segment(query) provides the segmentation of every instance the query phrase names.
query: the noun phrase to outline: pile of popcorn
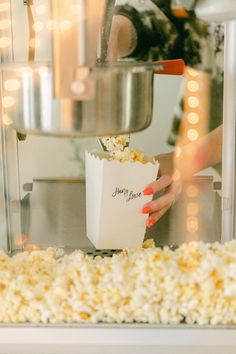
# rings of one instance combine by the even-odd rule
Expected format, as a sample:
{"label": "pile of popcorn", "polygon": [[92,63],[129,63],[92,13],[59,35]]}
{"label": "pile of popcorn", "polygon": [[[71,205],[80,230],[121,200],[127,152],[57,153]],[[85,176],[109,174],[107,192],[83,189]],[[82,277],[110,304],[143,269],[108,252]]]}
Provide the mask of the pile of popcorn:
{"label": "pile of popcorn", "polygon": [[118,136],[110,137],[105,137],[101,139],[102,143],[105,148],[109,153],[109,157],[116,160],[120,162],[130,161],[131,162],[136,162],[138,161],[142,163],[151,162],[155,163],[154,162],[154,160],[147,159],[144,154],[144,153],[138,150],[129,148],[130,139],[130,135],[122,135]]}
{"label": "pile of popcorn", "polygon": [[29,322],[36,323],[95,323],[99,322],[114,323],[129,323],[136,322],[156,324],[177,324],[181,323],[194,324],[236,324],[236,240],[222,245],[218,243],[210,244],[195,242],[184,244],[174,251],[168,247],[156,248],[152,243],[144,245],[144,248],[126,250],[111,257],[91,257],[78,250],[69,255],[61,255],[54,248],[43,251],[22,252],[10,258],[1,250],[0,257],[0,322],[11,323]]}

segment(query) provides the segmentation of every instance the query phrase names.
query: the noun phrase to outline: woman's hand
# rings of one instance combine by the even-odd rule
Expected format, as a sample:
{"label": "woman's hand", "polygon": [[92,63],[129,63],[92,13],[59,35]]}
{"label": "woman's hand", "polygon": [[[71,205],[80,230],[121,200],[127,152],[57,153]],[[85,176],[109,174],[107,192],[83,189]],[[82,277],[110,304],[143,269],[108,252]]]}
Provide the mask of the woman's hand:
{"label": "woman's hand", "polygon": [[148,228],[152,227],[166,212],[177,200],[181,192],[181,181],[175,173],[173,175],[173,153],[168,153],[157,156],[157,159],[160,163],[161,168],[160,171],[160,177],[155,181],[149,184],[143,191],[144,195],[153,195],[159,192],[163,191],[163,194],[159,197],[144,205],[141,213],[150,214],[147,220],[146,224]]}
{"label": "woman's hand", "polygon": [[156,199],[144,205],[142,211],[145,214],[150,214],[146,223],[149,228],[164,215],[167,210],[174,204],[179,197],[182,190],[182,186],[183,182],[191,180],[195,173],[203,169],[216,164],[220,162],[222,154],[222,125],[193,143],[188,144],[180,148],[178,154],[170,153],[164,154],[157,156],[159,162],[161,167],[160,174],[161,177],[147,186],[143,191],[144,195],[151,195],[163,191],[164,193]]}
{"label": "woman's hand", "polygon": [[112,62],[116,61],[120,58],[130,55],[135,48],[137,44],[137,34],[135,28],[133,24],[129,18],[122,15],[114,15],[113,17],[110,34],[108,46],[107,60]]}

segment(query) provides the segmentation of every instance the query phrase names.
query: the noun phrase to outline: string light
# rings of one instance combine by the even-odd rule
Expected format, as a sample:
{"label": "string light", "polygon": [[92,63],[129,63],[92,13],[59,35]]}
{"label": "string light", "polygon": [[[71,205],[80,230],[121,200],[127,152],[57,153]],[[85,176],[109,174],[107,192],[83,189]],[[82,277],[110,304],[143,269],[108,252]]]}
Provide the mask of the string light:
{"label": "string light", "polygon": [[8,2],[4,2],[0,3],[0,12],[2,12],[6,11],[10,9],[10,3]]}
{"label": "string light", "polygon": [[41,15],[45,14],[46,10],[46,5],[45,4],[42,4],[38,5],[35,9],[36,13],[40,15]]}
{"label": "string light", "polygon": [[187,71],[190,76],[195,77],[199,76],[199,72],[197,70],[190,68],[188,68]]}
{"label": "string light", "polygon": [[44,27],[44,23],[40,21],[36,21],[33,25],[33,30],[38,33],[39,32],[41,32],[42,31]]}
{"label": "string light", "polygon": [[53,20],[49,20],[46,24],[46,28],[51,31],[55,30],[56,28],[57,30],[57,22]]}
{"label": "string light", "polygon": [[179,180],[180,180],[181,174],[179,170],[177,169],[176,168],[172,176],[173,181],[175,182]]}
{"label": "string light", "polygon": [[190,96],[188,99],[188,105],[192,108],[197,108],[199,105],[199,100],[198,98],[194,96]]}
{"label": "string light", "polygon": [[32,38],[29,42],[30,47],[33,48],[38,48],[40,45],[40,40],[37,38]]}
{"label": "string light", "polygon": [[69,30],[72,26],[72,22],[67,20],[63,20],[65,21],[61,21],[60,25],[60,29],[63,31]]}
{"label": "string light", "polygon": [[194,217],[195,216],[192,216],[188,217],[186,221],[186,225],[187,231],[191,233],[195,233],[199,229],[199,225],[198,218]]}
{"label": "string light", "polygon": [[191,112],[187,114],[187,119],[190,124],[194,124],[193,125],[198,123],[200,118],[199,116],[200,115],[195,112]]}
{"label": "string light", "polygon": [[179,158],[182,152],[182,150],[180,146],[177,146],[175,150],[175,157],[178,158]]}
{"label": "string light", "polygon": [[11,26],[11,21],[8,19],[4,19],[0,21],[0,30],[4,30],[10,28]]}
{"label": "string light", "polygon": [[7,126],[11,125],[13,122],[12,118],[6,114],[3,114],[3,119],[2,117],[3,121],[3,124]]}
{"label": "string light", "polygon": [[194,185],[189,185],[186,189],[186,195],[190,198],[194,198],[198,196],[199,192],[198,188]]}
{"label": "string light", "polygon": [[190,80],[189,82],[188,80],[187,86],[188,90],[195,93],[196,92],[199,90],[199,84],[198,82],[194,80]]}
{"label": "string light", "polygon": [[9,37],[0,37],[0,48],[6,48],[11,45],[11,38]]}
{"label": "string light", "polygon": [[190,141],[194,141],[198,139],[199,135],[198,131],[195,129],[188,129],[187,134],[187,136]]}
{"label": "string light", "polygon": [[15,91],[19,89],[20,88],[20,84],[19,80],[15,79],[10,79],[12,80],[6,80],[4,83],[4,89],[7,91]]}
{"label": "string light", "polygon": [[4,108],[8,108],[12,107],[15,103],[15,99],[13,97],[9,96],[4,96],[2,99],[2,104]]}
{"label": "string light", "polygon": [[197,203],[191,202],[189,203],[187,203],[187,209],[186,207],[187,215],[190,216],[196,216],[199,212],[199,205]]}

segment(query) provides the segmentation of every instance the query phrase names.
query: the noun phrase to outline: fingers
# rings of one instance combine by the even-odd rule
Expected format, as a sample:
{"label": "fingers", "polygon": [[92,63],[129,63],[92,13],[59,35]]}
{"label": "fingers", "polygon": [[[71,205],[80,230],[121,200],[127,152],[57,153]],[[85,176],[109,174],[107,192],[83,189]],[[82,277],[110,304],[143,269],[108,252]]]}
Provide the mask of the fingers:
{"label": "fingers", "polygon": [[148,214],[158,211],[173,204],[175,201],[175,197],[174,193],[168,191],[160,197],[156,199],[149,202],[150,203],[145,204],[142,210],[143,213]]}
{"label": "fingers", "polygon": [[172,177],[168,175],[164,175],[157,180],[148,185],[143,191],[144,195],[150,195],[154,194],[171,185],[172,181]]}
{"label": "fingers", "polygon": [[170,207],[171,205],[165,207],[164,208],[157,212],[151,214],[147,220],[146,222],[146,226],[149,228],[150,228],[165,214]]}
{"label": "fingers", "polygon": [[145,204],[142,209],[142,213],[146,214],[150,214],[146,222],[147,227],[149,228],[153,226],[166,212],[175,202],[178,198],[181,192],[181,182],[173,181],[171,177],[167,175],[165,175],[158,180],[153,182],[146,187],[143,194],[149,195],[154,194],[164,189],[165,189],[165,193],[158,198],[151,201]]}
{"label": "fingers", "polygon": [[150,214],[149,218],[147,220],[146,224],[148,228],[152,227],[165,213],[174,203],[175,201],[175,195],[170,190],[163,195],[155,200],[152,201],[144,205],[143,210],[142,208],[142,213],[146,214]]}

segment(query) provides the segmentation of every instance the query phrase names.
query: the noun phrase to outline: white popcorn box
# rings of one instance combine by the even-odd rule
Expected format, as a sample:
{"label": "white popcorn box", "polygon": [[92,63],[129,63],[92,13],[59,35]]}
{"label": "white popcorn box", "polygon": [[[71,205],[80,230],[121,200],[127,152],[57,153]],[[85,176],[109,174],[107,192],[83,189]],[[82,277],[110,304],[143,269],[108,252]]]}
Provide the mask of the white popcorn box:
{"label": "white popcorn box", "polygon": [[144,164],[140,162],[120,162],[116,160],[108,160],[104,154],[91,153],[86,152],[85,156],[86,176],[86,220],[87,236],[97,249],[114,249],[133,248],[141,246],[145,235],[147,215],[142,214],[141,210],[144,204],[150,201],[153,197],[143,195],[144,188],[150,183],[156,179],[159,167],[158,161],[154,162],[147,162]]}

